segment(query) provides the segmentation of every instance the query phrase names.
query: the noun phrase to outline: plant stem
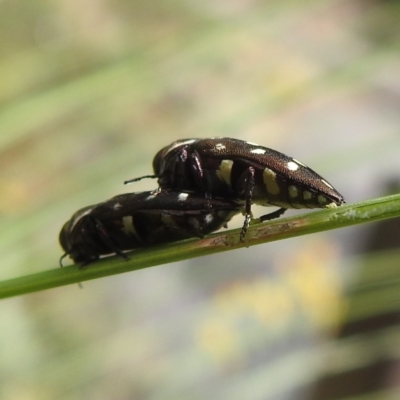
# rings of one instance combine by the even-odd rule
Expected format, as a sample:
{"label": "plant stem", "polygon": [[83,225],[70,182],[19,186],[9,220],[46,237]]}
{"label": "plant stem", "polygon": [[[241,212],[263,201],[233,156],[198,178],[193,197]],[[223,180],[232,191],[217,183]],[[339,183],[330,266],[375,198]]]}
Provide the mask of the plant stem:
{"label": "plant stem", "polygon": [[76,265],[61,268],[57,268],[0,282],[0,298],[5,298],[84,281],[183,260],[240,248],[313,233],[396,217],[400,217],[400,194],[354,204],[343,206],[333,209],[326,209],[311,213],[260,223],[255,219],[248,230],[245,242],[239,240],[240,229],[233,230],[216,233],[199,240],[194,239],[136,250],[131,253],[131,259],[127,262],[115,257],[108,257],[80,270]]}

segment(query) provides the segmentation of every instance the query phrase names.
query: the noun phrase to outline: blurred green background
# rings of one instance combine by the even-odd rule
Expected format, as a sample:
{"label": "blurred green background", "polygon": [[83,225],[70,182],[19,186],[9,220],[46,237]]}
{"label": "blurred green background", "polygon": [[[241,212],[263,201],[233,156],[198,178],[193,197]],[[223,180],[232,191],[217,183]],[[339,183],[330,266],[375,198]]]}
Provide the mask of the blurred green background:
{"label": "blurred green background", "polygon": [[[1,0],[0,5],[0,222],[1,280],[56,268],[62,252],[57,241],[60,228],[75,210],[127,191],[153,190],[157,182],[149,180],[125,187],[123,180],[151,173],[151,161],[158,149],[179,138],[225,136],[252,141],[291,155],[315,169],[338,189],[349,203],[397,191],[400,167],[400,1],[391,0],[284,0],[154,1],[98,0]],[[400,399],[400,316],[400,288],[397,284],[400,228],[397,221],[386,228],[376,224],[288,240],[88,282],[80,289],[75,285],[0,301],[0,398],[9,400],[86,399],[230,399],[317,399]],[[349,343],[345,324],[381,320],[378,331],[371,332],[371,324],[360,324]],[[357,379],[339,380],[348,373],[358,373]],[[230,226],[241,226],[240,216]],[[266,211],[255,208],[256,216]]]}

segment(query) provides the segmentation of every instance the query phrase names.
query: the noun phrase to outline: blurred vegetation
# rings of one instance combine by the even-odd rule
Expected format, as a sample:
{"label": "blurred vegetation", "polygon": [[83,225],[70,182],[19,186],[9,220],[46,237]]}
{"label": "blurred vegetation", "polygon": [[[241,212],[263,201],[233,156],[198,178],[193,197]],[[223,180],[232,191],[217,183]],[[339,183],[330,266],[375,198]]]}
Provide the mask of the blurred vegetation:
{"label": "blurred vegetation", "polygon": [[[61,251],[57,241],[59,229],[75,210],[129,190],[150,190],[155,182],[142,182],[127,188],[122,185],[123,180],[150,172],[152,157],[161,146],[184,137],[230,136],[259,143],[299,158],[331,181],[350,203],[383,195],[386,178],[398,179],[400,134],[400,62],[399,1],[355,0],[262,1],[258,0],[210,1],[39,0],[0,0],[0,183],[3,191],[0,200],[2,280],[56,268]],[[227,399],[308,399],[318,373],[343,377],[346,371],[368,371],[368,362],[390,358],[392,364],[370,369],[369,386],[359,384],[356,390],[337,393],[331,380],[312,393],[316,399],[398,399],[396,316],[389,319],[394,331],[375,332],[361,350],[377,342],[374,353],[343,349],[354,358],[330,359],[326,337],[342,330],[339,322],[398,311],[396,276],[398,251],[397,230],[387,234],[394,238],[391,252],[365,256],[358,254],[368,236],[367,228],[328,233],[245,249],[85,283],[83,290],[70,286],[0,302],[0,398],[11,399]],[[339,388],[351,386],[336,379]],[[350,303],[356,292],[356,307]],[[377,291],[372,285],[379,276]]]}

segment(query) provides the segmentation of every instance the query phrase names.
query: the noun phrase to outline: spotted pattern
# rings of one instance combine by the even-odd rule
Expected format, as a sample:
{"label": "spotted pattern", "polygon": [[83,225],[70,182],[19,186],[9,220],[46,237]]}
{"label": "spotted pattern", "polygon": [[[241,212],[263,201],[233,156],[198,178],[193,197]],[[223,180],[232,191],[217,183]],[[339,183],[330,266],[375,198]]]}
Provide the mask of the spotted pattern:
{"label": "spotted pattern", "polygon": [[280,188],[277,182],[276,177],[276,173],[271,170],[267,168],[265,168],[263,172],[263,180],[265,185],[268,192],[269,193],[273,195],[276,195],[280,193]]}
{"label": "spotted pattern", "polygon": [[129,215],[128,216],[124,216],[122,219],[123,223],[123,227],[122,230],[127,234],[131,233],[132,234],[136,235],[137,233],[133,223],[133,217]]}
{"label": "spotted pattern", "polygon": [[145,201],[146,199],[146,201],[154,199],[160,192],[158,189],[152,192],[151,193],[148,197],[146,197]]}
{"label": "spotted pattern", "polygon": [[266,150],[261,148],[256,148],[258,149],[254,149],[250,151],[250,153],[255,154],[261,154],[259,155],[265,154]]}
{"label": "spotted pattern", "polygon": [[[251,203],[267,206],[274,205],[283,208],[327,208],[332,202],[340,206],[344,201],[343,197],[325,180],[299,160],[252,142],[220,137],[214,137],[207,139],[186,139],[172,144],[173,154],[168,155],[168,151],[162,151],[158,156],[160,166],[155,162],[155,173],[164,188],[186,190],[186,185],[193,191],[201,180],[200,190],[215,195],[227,196],[231,199],[245,204],[249,214]],[[192,168],[180,168],[182,161],[190,163],[193,158],[202,169],[204,174]],[[252,185],[246,185],[244,179],[248,179],[252,175]],[[181,154],[177,151],[182,146]],[[178,176],[173,176],[171,171]]]}
{"label": "spotted pattern", "polygon": [[299,197],[298,196],[298,188],[296,186],[292,185],[291,184],[288,188],[288,192],[290,197],[293,198]]}
{"label": "spotted pattern", "polygon": [[292,171],[295,171],[299,169],[299,165],[297,163],[293,161],[289,161],[287,164],[287,168]]}
{"label": "spotted pattern", "polygon": [[205,217],[205,219],[206,223],[210,223],[212,222],[214,218],[212,214],[207,214]]}
{"label": "spotted pattern", "polygon": [[328,201],[326,197],[322,195],[318,195],[318,203],[321,205],[325,205],[329,202]]}
{"label": "spotted pattern", "polygon": [[226,146],[221,143],[217,143],[215,146],[215,149],[219,151],[226,149]]}
{"label": "spotted pattern", "polygon": [[122,206],[120,203],[116,203],[113,205],[113,209],[116,210],[120,209]]}
{"label": "spotted pattern", "polygon": [[188,193],[180,193],[178,196],[178,201],[183,201],[187,200],[187,199],[189,195]]}
{"label": "spotted pattern", "polygon": [[216,172],[220,180],[224,182],[230,187],[231,185],[231,172],[233,164],[233,160],[222,160],[222,161],[219,167]]}

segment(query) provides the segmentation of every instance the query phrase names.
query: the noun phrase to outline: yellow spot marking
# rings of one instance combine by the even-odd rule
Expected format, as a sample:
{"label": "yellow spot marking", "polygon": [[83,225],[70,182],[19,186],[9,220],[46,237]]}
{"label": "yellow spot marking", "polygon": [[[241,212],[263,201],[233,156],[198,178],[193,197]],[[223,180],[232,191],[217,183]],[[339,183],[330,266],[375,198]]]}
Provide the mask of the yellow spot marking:
{"label": "yellow spot marking", "polygon": [[222,161],[217,171],[217,176],[218,176],[220,180],[224,181],[228,186],[231,186],[231,173],[233,162],[232,160],[222,160]]}
{"label": "yellow spot marking", "polygon": [[276,195],[280,193],[280,189],[278,183],[277,185],[276,177],[276,173],[271,170],[267,168],[265,168],[263,172],[263,180],[267,190],[270,194]]}
{"label": "yellow spot marking", "polygon": [[298,188],[296,186],[292,185],[288,187],[288,190],[289,196],[293,198],[298,196]]}
{"label": "yellow spot marking", "polygon": [[304,200],[310,200],[312,197],[312,193],[309,191],[305,190],[303,193],[303,196]]}
{"label": "yellow spot marking", "polygon": [[135,235],[137,234],[137,233],[133,224],[133,217],[131,216],[124,216],[122,220],[123,220],[123,225],[125,226],[121,229],[127,234],[131,233]]}
{"label": "yellow spot marking", "polygon": [[318,203],[321,205],[326,205],[326,204],[328,201],[326,197],[322,195],[319,195],[318,198]]}

